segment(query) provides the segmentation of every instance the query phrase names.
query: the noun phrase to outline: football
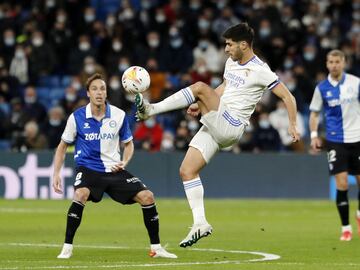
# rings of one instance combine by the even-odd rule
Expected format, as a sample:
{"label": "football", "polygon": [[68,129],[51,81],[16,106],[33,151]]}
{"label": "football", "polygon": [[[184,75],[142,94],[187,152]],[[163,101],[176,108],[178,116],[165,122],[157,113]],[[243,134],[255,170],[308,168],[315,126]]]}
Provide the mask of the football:
{"label": "football", "polygon": [[124,88],[126,91],[134,94],[143,92],[147,90],[150,85],[150,76],[146,69],[142,67],[138,66],[132,66],[127,69],[124,72],[122,76],[122,84]]}

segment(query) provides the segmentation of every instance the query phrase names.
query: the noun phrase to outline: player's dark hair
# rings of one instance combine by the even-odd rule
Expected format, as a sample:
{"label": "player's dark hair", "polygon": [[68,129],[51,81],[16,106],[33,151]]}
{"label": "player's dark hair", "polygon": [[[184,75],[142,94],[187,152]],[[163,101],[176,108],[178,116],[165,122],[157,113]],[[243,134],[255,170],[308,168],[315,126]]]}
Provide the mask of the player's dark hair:
{"label": "player's dark hair", "polygon": [[222,35],[222,37],[226,39],[230,39],[236,42],[243,41],[247,42],[252,48],[254,36],[254,30],[246,23],[239,23],[239,24],[232,26],[225,31]]}
{"label": "player's dark hair", "polygon": [[102,75],[98,73],[96,73],[94,74],[87,79],[86,84],[86,90],[89,91],[90,83],[91,85],[92,81],[99,79],[104,81],[104,79]]}

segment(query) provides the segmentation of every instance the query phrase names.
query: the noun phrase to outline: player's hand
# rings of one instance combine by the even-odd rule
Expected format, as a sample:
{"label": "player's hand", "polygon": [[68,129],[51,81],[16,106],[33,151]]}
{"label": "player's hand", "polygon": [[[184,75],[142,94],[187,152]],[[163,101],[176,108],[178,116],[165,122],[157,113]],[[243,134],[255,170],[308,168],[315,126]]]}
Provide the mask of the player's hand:
{"label": "player's hand", "polygon": [[311,139],[311,148],[316,152],[317,152],[321,151],[322,145],[321,139],[319,137],[315,137]]}
{"label": "player's hand", "polygon": [[199,115],[200,111],[199,107],[197,103],[194,103],[192,104],[188,107],[187,112],[188,114],[194,117],[197,117]]}
{"label": "player's hand", "polygon": [[126,163],[122,161],[121,162],[113,166],[111,169],[112,172],[115,173],[125,169]]}
{"label": "player's hand", "polygon": [[288,133],[290,134],[292,138],[292,142],[298,142],[300,139],[300,134],[297,129],[296,125],[290,125],[288,129]]}
{"label": "player's hand", "polygon": [[53,181],[52,185],[55,192],[59,194],[63,194],[61,181],[61,177],[58,175],[54,175],[53,177]]}

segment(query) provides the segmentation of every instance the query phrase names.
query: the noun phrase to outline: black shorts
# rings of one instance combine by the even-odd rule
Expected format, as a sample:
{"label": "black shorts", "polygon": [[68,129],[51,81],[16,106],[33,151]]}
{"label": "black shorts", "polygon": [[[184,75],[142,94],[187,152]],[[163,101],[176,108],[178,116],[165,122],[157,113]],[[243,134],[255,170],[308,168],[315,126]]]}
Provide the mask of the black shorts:
{"label": "black shorts", "polygon": [[329,166],[330,174],[333,175],[343,172],[347,172],[352,175],[360,175],[360,142],[352,143],[338,143],[326,141],[326,146]]}
{"label": "black shorts", "polygon": [[112,199],[123,204],[132,204],[136,202],[132,198],[138,193],[143,190],[147,190],[147,187],[142,183],[140,179],[134,176],[125,170],[120,171],[116,173],[106,173],[98,172],[81,166],[76,168],[76,172],[77,172],[74,184],[74,189],[85,187],[90,190],[90,195],[88,199],[89,201],[98,202],[102,199],[104,192],[108,194]]}

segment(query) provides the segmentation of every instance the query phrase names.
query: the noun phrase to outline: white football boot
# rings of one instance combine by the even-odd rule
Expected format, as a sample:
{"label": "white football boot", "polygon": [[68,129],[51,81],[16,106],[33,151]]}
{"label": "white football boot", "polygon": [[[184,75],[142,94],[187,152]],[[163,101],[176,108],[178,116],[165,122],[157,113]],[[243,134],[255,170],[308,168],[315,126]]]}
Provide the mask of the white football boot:
{"label": "white football boot", "polygon": [[57,256],[57,258],[62,259],[68,259],[72,256],[73,246],[74,245],[70,244],[64,243],[61,253]]}
{"label": "white football boot", "polygon": [[160,244],[158,245],[152,245],[151,249],[149,253],[149,256],[153,258],[169,258],[173,259],[177,258],[177,255],[167,252]]}
{"label": "white football boot", "polygon": [[180,247],[182,247],[186,248],[187,246],[191,246],[197,242],[198,240],[211,234],[212,232],[212,227],[210,224],[206,223],[204,224],[195,224],[192,226],[190,231],[188,235],[179,243]]}

